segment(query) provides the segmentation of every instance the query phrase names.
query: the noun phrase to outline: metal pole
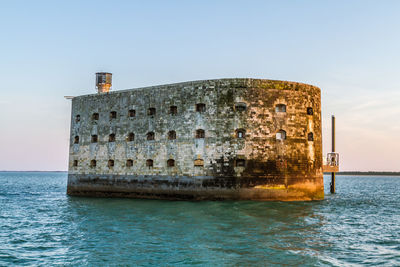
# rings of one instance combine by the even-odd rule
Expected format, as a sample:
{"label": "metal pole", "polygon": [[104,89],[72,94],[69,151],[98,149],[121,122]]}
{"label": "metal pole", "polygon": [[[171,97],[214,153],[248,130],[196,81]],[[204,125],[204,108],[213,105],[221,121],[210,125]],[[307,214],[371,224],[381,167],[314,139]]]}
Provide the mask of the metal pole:
{"label": "metal pole", "polygon": [[[332,115],[332,152],[335,152],[335,117],[336,116]],[[332,194],[335,193],[335,172],[332,172],[331,175],[331,180],[330,191]]]}

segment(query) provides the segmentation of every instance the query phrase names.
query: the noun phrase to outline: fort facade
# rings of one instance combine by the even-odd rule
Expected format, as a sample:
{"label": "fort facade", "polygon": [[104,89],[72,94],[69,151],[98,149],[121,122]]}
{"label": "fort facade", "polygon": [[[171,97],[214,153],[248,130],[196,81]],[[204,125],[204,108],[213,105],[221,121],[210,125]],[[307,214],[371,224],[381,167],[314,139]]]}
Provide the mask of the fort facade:
{"label": "fort facade", "polygon": [[207,199],[292,200],[321,200],[324,196],[322,162],[321,111],[320,88],[310,85],[293,82],[246,78],[242,79],[224,79],[187,82],[110,92],[102,91],[97,94],[79,96],[72,99],[72,110],[67,194],[77,196],[98,196],[198,200]]}

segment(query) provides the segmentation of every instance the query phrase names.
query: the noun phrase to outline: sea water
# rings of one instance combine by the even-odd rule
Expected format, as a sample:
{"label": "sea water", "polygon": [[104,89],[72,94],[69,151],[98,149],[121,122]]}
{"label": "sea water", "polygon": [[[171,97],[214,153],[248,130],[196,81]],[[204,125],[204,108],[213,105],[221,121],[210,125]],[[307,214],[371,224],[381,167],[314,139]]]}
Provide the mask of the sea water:
{"label": "sea water", "polygon": [[54,172],[0,172],[0,266],[40,265],[44,266],[63,265],[86,266],[183,266],[188,265],[211,266],[271,266],[275,265],[320,266],[348,266],[371,265],[400,266],[400,177],[360,176],[337,176],[337,195],[328,194],[330,177],[325,177],[326,200],[311,202],[204,201],[200,202],[70,197],[66,195],[67,174]]}

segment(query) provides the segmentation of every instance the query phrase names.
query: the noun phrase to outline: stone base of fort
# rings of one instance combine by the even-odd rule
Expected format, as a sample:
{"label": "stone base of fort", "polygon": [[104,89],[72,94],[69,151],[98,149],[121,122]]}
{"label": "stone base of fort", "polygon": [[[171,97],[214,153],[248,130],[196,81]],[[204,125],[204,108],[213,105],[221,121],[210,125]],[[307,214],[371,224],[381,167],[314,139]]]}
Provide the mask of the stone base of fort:
{"label": "stone base of fort", "polygon": [[68,181],[67,194],[71,196],[102,197],[116,197],[137,198],[158,199],[181,200],[248,200],[271,201],[301,201],[322,200],[324,197],[323,178],[308,179],[296,177],[277,179],[234,177],[206,177],[202,176],[196,177],[149,176],[111,175],[77,174],[68,174]]}

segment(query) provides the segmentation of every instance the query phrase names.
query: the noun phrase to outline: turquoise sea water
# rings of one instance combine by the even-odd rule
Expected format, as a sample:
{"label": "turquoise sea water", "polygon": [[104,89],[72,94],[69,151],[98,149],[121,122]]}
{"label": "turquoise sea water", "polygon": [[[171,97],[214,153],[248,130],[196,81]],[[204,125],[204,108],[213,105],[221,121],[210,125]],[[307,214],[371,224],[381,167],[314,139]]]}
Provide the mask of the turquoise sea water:
{"label": "turquoise sea water", "polygon": [[[322,266],[358,266],[365,265],[400,266],[400,177],[371,177],[337,176],[337,195],[326,195],[325,201],[313,202],[291,202],[211,201],[201,202],[89,198],[67,197],[66,192],[67,173],[33,173],[0,172],[0,266],[24,265],[125,266],[179,266],[188,265],[211,266],[269,266],[273,265]],[[325,177],[325,187],[328,192],[329,177]]]}

